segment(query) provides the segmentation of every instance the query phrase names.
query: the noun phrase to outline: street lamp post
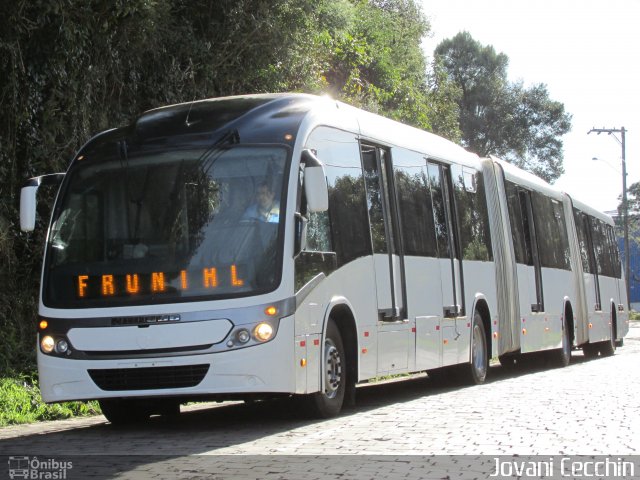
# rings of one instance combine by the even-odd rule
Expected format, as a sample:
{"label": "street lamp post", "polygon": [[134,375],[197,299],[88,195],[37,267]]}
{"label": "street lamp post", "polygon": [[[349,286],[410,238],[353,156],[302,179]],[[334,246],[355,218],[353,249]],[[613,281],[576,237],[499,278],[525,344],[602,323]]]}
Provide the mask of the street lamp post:
{"label": "street lamp post", "polygon": [[625,137],[626,130],[623,126],[619,129],[606,129],[604,128],[600,129],[592,128],[587,134],[595,133],[599,134],[604,133],[611,135],[615,133],[621,133],[621,140],[614,136],[622,146],[622,186],[623,190],[622,195],[623,224],[624,246],[625,272],[627,303],[627,307],[629,307],[630,301],[630,285],[629,281],[630,277],[630,255],[628,229],[628,211],[627,188],[626,158],[625,141]]}

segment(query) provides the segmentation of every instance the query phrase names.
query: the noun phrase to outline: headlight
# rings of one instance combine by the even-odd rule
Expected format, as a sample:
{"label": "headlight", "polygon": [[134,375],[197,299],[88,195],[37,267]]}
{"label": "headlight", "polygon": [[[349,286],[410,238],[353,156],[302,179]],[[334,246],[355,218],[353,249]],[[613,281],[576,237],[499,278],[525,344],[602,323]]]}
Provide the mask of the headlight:
{"label": "headlight", "polygon": [[241,329],[236,333],[236,337],[238,341],[242,344],[244,344],[248,342],[251,338],[251,336],[248,330],[246,329]]}
{"label": "headlight", "polygon": [[265,342],[271,339],[273,335],[273,327],[269,323],[263,322],[255,326],[254,332],[254,336],[258,341]]}
{"label": "headlight", "polygon": [[57,353],[61,353],[63,354],[67,352],[69,348],[67,341],[63,340],[59,340],[56,344],[55,349]]}
{"label": "headlight", "polygon": [[40,344],[41,348],[43,352],[48,354],[52,352],[55,348],[55,344],[54,340],[51,336],[47,335],[43,337],[42,338]]}

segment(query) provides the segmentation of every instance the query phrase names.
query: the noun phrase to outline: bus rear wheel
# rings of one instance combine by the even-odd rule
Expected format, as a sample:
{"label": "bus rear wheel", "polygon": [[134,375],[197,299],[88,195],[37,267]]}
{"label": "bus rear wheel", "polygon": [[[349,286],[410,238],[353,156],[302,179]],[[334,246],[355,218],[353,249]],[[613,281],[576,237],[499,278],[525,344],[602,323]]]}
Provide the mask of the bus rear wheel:
{"label": "bus rear wheel", "polygon": [[571,353],[572,347],[571,342],[571,338],[566,320],[565,320],[563,316],[562,323],[562,342],[560,348],[552,352],[552,357],[551,359],[554,364],[559,367],[565,367],[569,365],[571,360]]}
{"label": "bus rear wheel", "polygon": [[608,356],[613,356],[615,353],[616,345],[615,340],[615,336],[613,326],[613,318],[610,327],[610,339],[604,341],[599,344],[599,349],[600,353],[603,357]]}
{"label": "bus rear wheel", "polygon": [[322,371],[324,386],[322,391],[308,395],[306,399],[307,406],[306,411],[314,417],[325,418],[336,416],[341,410],[344,400],[346,388],[347,374],[346,356],[340,332],[333,320],[329,318],[329,322],[324,342]]}
{"label": "bus rear wheel", "polygon": [[465,380],[469,383],[478,385],[484,383],[488,370],[489,361],[488,356],[487,341],[484,327],[480,313],[476,310],[474,313],[471,335],[471,360],[469,364],[465,364],[463,372]]}

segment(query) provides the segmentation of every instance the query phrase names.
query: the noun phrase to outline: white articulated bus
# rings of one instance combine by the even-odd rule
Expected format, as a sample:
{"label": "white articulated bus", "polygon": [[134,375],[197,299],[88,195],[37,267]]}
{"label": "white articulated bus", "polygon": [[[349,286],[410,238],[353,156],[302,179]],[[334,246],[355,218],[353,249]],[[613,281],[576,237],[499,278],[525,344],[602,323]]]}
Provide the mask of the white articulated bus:
{"label": "white articulated bus", "polygon": [[382,375],[426,371],[433,376],[458,375],[475,384],[484,382],[490,357],[512,366],[527,353],[544,351],[560,365],[568,365],[573,348],[582,348],[587,355],[611,355],[628,330],[625,290],[611,219],[568,197],[537,178],[495,158],[481,159],[444,139],[326,98],[297,94],[228,97],[171,106],[146,112],[126,127],[106,131],[91,139],[74,157],[67,172],[31,179],[21,193],[21,226],[26,232],[34,228],[37,187],[60,182],[47,238],[41,285],[38,360],[42,397],[47,402],[98,399],[107,418],[117,424],[179,411],[180,403],[193,399],[247,399],[298,394],[312,413],[330,417],[354,399],[355,385]]}

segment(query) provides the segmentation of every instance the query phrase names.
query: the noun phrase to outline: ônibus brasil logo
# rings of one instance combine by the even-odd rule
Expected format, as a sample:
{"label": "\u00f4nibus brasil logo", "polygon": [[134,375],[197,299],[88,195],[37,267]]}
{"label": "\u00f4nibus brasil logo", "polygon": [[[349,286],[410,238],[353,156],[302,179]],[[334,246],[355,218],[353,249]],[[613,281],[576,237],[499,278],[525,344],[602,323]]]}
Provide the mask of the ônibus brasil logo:
{"label": "\u00f4nibus brasil logo", "polygon": [[18,456],[10,456],[8,460],[9,474],[10,479],[59,480],[67,479],[67,471],[73,468],[72,461],[60,461],[52,458],[42,459],[38,459],[38,457]]}

